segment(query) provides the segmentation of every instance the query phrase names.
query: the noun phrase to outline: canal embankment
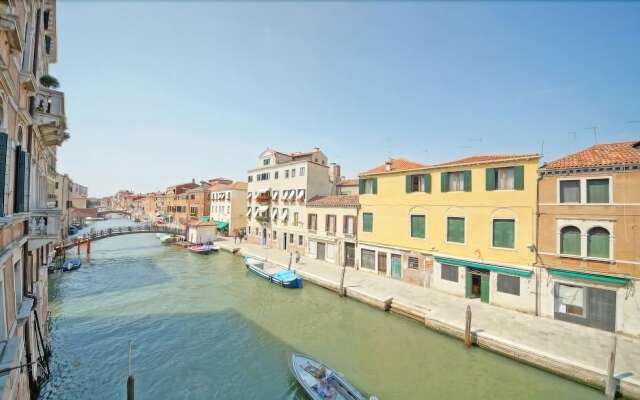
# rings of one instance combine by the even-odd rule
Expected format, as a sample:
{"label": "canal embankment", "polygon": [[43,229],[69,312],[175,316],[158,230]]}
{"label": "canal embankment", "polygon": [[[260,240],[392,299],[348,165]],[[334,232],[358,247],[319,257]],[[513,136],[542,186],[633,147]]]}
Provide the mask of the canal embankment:
{"label": "canal embankment", "polygon": [[[384,311],[388,311],[416,320],[428,328],[459,339],[464,338],[466,306],[471,306],[473,316],[471,328],[473,341],[479,347],[593,387],[604,389],[607,378],[607,367],[613,340],[611,333],[509,310],[472,300],[386,278],[367,272],[348,268],[344,278],[344,291],[346,296]],[[620,393],[627,398],[640,399],[640,339],[623,335],[616,335],[617,353],[614,376],[618,379]],[[306,281],[339,293],[342,269],[328,262],[303,257],[301,263],[292,266]],[[249,243],[235,244],[232,239],[225,239],[218,242],[223,250],[245,255],[266,258],[270,261],[286,267],[290,261],[290,255],[278,249],[268,249]]]}

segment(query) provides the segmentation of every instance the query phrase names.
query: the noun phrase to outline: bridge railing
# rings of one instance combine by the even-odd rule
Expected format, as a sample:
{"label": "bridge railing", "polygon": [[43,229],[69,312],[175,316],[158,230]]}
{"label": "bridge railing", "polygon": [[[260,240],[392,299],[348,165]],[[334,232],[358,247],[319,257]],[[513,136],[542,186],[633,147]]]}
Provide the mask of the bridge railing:
{"label": "bridge railing", "polygon": [[61,243],[61,247],[69,247],[76,245],[80,242],[88,239],[93,240],[124,234],[137,233],[162,233],[186,236],[186,230],[164,226],[160,226],[149,224],[143,224],[145,225],[127,226],[99,229],[91,229],[89,232],[72,239],[66,240]]}

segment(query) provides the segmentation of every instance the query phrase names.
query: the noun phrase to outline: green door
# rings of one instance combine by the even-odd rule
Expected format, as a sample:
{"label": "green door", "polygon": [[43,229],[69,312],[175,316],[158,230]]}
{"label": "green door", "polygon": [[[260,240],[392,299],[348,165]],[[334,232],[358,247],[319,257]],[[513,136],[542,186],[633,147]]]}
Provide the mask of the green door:
{"label": "green door", "polygon": [[482,275],[481,273],[481,301],[487,303],[489,302],[489,274],[487,274],[483,273]]}
{"label": "green door", "polygon": [[402,270],[401,261],[401,256],[397,255],[391,255],[391,277],[396,279],[400,279],[401,277],[401,268]]}
{"label": "green door", "polygon": [[466,280],[465,293],[465,297],[468,298],[472,298],[472,275],[470,270],[466,268],[465,274]]}

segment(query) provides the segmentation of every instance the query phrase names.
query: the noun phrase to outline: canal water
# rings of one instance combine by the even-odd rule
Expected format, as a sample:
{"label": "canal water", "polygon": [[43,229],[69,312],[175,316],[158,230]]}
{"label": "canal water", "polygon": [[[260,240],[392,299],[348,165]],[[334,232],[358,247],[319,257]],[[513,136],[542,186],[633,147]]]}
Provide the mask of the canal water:
{"label": "canal water", "polygon": [[[428,330],[416,322],[374,309],[310,284],[299,290],[289,290],[274,286],[246,271],[241,258],[224,252],[207,256],[196,255],[174,246],[162,246],[154,234],[137,234],[106,239],[93,243],[90,258],[83,257],[83,268],[71,273],[52,273],[49,278],[49,301],[51,313],[52,377],[43,390],[41,399],[125,399],[128,364],[128,343],[133,342],[133,367],[137,399],[305,399],[290,372],[288,363],[291,352],[307,353],[338,369],[356,385],[383,399],[602,399],[598,391],[521,364],[477,348],[466,350],[461,342]],[[121,225],[127,220],[109,220],[96,223],[95,228]]]}

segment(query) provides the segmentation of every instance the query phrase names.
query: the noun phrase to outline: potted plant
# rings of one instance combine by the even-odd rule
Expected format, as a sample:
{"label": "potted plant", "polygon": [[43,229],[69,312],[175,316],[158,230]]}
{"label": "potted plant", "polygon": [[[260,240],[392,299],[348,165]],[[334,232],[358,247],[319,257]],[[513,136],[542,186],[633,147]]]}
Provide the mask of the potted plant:
{"label": "potted plant", "polygon": [[40,84],[45,87],[50,88],[54,88],[54,89],[59,87],[59,81],[54,77],[48,74],[47,74],[40,76]]}

